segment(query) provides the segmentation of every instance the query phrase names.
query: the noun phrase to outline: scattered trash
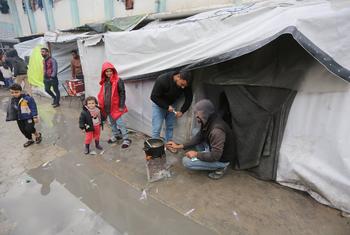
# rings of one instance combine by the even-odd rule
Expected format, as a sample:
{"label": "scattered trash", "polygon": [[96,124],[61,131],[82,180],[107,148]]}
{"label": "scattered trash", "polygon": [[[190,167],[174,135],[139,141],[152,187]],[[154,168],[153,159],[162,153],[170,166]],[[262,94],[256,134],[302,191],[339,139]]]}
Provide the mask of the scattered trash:
{"label": "scattered trash", "polygon": [[100,152],[100,155],[103,155],[105,151],[106,150],[104,150]]}
{"label": "scattered trash", "polygon": [[45,162],[43,165],[42,163],[42,167],[44,167],[50,163],[50,161]]}
{"label": "scattered trash", "polygon": [[163,179],[172,177],[170,172],[167,168],[166,159],[165,155],[164,157],[152,158],[146,161],[146,165],[147,175],[148,182],[154,182]]}
{"label": "scattered trash", "polygon": [[157,187],[156,189],[156,193],[160,192],[159,191]]}
{"label": "scattered trash", "polygon": [[196,210],[194,208],[190,210],[185,213],[184,216],[188,216],[193,212]]}
{"label": "scattered trash", "polygon": [[342,217],[350,218],[350,213],[344,212],[344,210],[341,214]]}
{"label": "scattered trash", "polygon": [[28,179],[27,178],[26,183],[30,183],[32,181]]}
{"label": "scattered trash", "polygon": [[92,179],[91,178],[90,183],[92,183],[96,180],[94,179]]}
{"label": "scattered trash", "polygon": [[82,165],[83,164],[77,163],[76,166],[78,166],[78,167]]}
{"label": "scattered trash", "polygon": [[238,213],[236,211],[232,211],[232,213],[234,217],[238,222],[239,220]]}
{"label": "scattered trash", "polygon": [[122,160],[117,159],[116,161],[117,163],[121,161]]}
{"label": "scattered trash", "polygon": [[79,208],[78,210],[82,212],[85,212],[87,210],[83,208]]}
{"label": "scattered trash", "polygon": [[139,200],[146,200],[147,198],[147,194],[145,188],[142,192],[140,197]]}

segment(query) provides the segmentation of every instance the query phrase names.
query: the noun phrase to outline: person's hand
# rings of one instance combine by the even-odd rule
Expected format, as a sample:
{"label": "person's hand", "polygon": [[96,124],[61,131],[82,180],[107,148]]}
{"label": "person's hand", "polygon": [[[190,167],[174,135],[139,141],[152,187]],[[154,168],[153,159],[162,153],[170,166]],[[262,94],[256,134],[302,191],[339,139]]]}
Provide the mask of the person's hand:
{"label": "person's hand", "polygon": [[168,107],[168,112],[174,112],[174,108],[171,106]]}
{"label": "person's hand", "polygon": [[39,121],[38,117],[34,117],[34,119],[33,117],[34,123],[38,123]]}
{"label": "person's hand", "polygon": [[181,144],[176,144],[175,142],[171,141],[170,141],[166,143],[166,147],[170,149],[182,149],[183,147],[183,145]]}
{"label": "person's hand", "polygon": [[176,118],[180,118],[184,115],[183,114],[182,112],[176,112],[175,116],[176,114]]}
{"label": "person's hand", "polygon": [[189,151],[185,153],[186,157],[191,158],[189,159],[193,158],[196,158],[198,156],[198,152],[194,151]]}

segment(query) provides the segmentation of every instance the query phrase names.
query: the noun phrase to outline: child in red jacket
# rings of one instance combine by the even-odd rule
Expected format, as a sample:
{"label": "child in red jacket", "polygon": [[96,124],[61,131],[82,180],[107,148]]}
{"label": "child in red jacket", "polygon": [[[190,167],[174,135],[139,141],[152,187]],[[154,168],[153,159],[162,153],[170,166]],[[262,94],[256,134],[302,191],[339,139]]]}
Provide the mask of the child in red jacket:
{"label": "child in red jacket", "polygon": [[116,142],[118,138],[123,138],[122,148],[127,148],[131,145],[131,141],[128,137],[128,133],[124,122],[122,116],[128,111],[125,102],[126,97],[125,94],[125,89],[124,85],[123,80],[119,78],[117,71],[113,65],[109,62],[105,62],[102,67],[101,78],[100,84],[101,86],[98,96],[98,101],[100,105],[101,111],[103,116],[109,119],[112,127],[112,132],[113,136],[108,140],[108,143],[112,143]]}

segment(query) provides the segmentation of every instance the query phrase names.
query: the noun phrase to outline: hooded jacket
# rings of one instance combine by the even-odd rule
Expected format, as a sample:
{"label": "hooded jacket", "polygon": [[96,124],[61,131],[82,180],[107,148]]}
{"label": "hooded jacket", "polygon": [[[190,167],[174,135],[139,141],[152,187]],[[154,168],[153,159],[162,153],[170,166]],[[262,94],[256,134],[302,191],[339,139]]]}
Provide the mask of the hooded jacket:
{"label": "hooded jacket", "polygon": [[234,156],[234,143],[232,130],[230,128],[216,113],[213,104],[208,100],[201,100],[195,105],[194,110],[196,115],[201,121],[201,128],[197,135],[192,138],[188,143],[184,144],[184,149],[187,149],[204,142],[209,145],[210,151],[208,152],[199,152],[197,159],[208,162],[213,162],[217,161],[224,162],[233,162]]}
{"label": "hooded jacket", "polygon": [[28,120],[37,117],[38,115],[37,107],[34,99],[30,96],[26,94],[20,94],[22,95],[18,98],[12,98],[11,101],[12,108],[16,113],[17,111],[18,119],[16,120]]}
{"label": "hooded jacket", "polygon": [[14,74],[15,77],[19,75],[26,75],[27,73],[27,65],[23,59],[19,57],[17,51],[14,49],[7,52],[6,53],[6,58],[7,56],[6,62],[8,62],[12,65]]}
{"label": "hooded jacket", "polygon": [[101,110],[102,116],[106,117],[108,115],[105,111],[105,104],[104,97],[105,84],[106,80],[105,71],[108,69],[112,69],[113,73],[110,79],[112,90],[110,105],[110,114],[114,120],[120,118],[123,114],[127,112],[128,110],[125,104],[126,95],[125,94],[125,89],[123,80],[119,78],[117,71],[114,66],[110,63],[109,62],[105,62],[102,66],[100,86],[100,90],[97,96],[99,105]]}

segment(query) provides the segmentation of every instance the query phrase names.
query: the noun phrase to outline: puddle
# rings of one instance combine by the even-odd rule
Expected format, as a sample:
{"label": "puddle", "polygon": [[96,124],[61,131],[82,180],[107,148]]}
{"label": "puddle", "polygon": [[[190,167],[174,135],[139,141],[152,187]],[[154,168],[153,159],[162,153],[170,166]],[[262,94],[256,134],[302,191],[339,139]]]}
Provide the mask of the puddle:
{"label": "puddle", "polygon": [[198,234],[203,235],[215,233],[202,226],[172,209],[149,197],[144,200],[140,200],[141,192],[96,167],[90,161],[72,157],[63,157],[31,171],[19,178],[16,183],[0,200],[0,206],[3,210],[8,221],[14,225],[11,234],[21,235],[34,234],[38,235],[93,234],[113,235],[152,234]]}

